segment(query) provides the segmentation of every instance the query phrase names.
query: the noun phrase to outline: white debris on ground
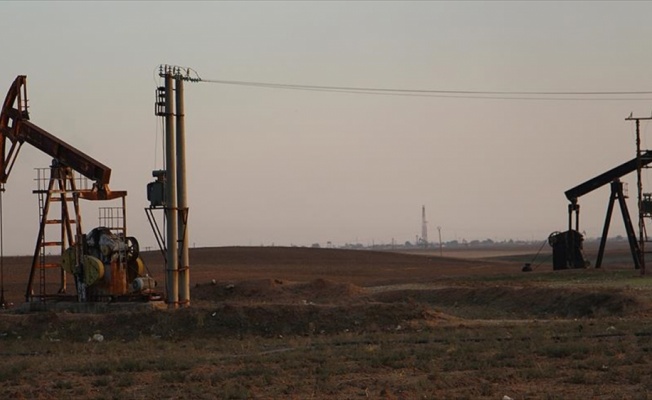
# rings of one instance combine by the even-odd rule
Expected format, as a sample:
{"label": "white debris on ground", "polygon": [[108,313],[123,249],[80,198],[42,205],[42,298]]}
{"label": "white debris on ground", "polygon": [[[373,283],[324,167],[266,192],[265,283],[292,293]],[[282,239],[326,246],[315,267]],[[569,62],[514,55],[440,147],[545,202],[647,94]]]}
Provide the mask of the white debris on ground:
{"label": "white debris on ground", "polygon": [[89,342],[92,341],[99,342],[103,342],[104,338],[103,334],[97,333],[90,338],[89,337]]}

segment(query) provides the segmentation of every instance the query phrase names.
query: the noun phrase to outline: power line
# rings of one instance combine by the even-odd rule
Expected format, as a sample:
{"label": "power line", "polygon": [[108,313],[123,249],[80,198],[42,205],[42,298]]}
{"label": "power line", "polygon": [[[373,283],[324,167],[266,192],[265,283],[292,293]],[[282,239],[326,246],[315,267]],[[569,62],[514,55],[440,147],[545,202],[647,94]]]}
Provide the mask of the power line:
{"label": "power line", "polygon": [[652,94],[652,91],[555,91],[479,91],[457,90],[435,90],[413,89],[380,88],[360,87],[350,87],[334,86],[312,85],[286,84],[245,81],[223,80],[199,79],[204,82],[239,85],[283,87],[288,88],[339,90],[373,92],[390,92],[413,93],[461,94],[494,95],[647,95]]}
{"label": "power line", "polygon": [[[229,85],[276,89],[312,91],[357,94],[391,96],[430,97],[441,98],[478,99],[505,100],[534,100],[575,101],[651,101],[652,98],[630,97],[622,97],[623,96],[633,96],[652,95],[652,91],[485,91],[451,90],[400,89],[392,88],[356,87],[313,85],[308,85],[245,81],[208,79],[198,78],[199,82]],[[606,97],[607,96],[621,96],[621,97]]]}

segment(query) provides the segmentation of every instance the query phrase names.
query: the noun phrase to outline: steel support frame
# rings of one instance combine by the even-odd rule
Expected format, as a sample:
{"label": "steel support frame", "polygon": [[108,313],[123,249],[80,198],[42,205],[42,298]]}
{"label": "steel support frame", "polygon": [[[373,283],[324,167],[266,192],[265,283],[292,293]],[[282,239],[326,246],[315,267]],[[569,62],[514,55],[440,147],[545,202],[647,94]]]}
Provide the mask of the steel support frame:
{"label": "steel support frame", "polygon": [[634,229],[625,199],[623,188],[623,183],[617,179],[611,182],[611,193],[608,205],[602,234],[597,257],[595,268],[600,268],[602,264],[609,228],[615,202],[617,200],[620,207],[634,265],[637,270],[642,267],[642,263],[640,257],[641,252],[639,247]]}
{"label": "steel support frame", "polygon": [[[45,247],[53,243],[60,247],[60,255],[68,246],[74,246],[82,231],[78,192],[71,168],[59,165],[52,165],[50,169],[50,176],[46,190],[37,190],[33,192],[46,198],[40,203],[41,211],[41,218],[27,286],[25,296],[27,303],[37,298],[42,301],[55,295],[46,292],[45,270],[50,266],[45,261]],[[56,242],[45,242],[46,226],[57,223],[61,224],[60,241]],[[50,206],[53,201],[61,202],[61,219],[49,219]],[[65,294],[67,290],[66,273],[61,268],[60,273],[60,285],[57,295]],[[37,269],[39,273],[39,295],[34,295],[34,281]],[[68,201],[72,201],[74,218],[72,220],[68,206]],[[73,234],[72,224],[76,224],[75,233]]]}

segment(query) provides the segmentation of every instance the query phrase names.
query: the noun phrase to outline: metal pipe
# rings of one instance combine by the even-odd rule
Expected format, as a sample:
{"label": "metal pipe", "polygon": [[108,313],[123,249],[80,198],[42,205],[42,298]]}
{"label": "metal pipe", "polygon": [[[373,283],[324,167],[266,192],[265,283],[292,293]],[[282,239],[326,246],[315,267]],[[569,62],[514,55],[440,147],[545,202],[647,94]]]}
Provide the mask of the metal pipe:
{"label": "metal pipe", "polygon": [[188,218],[187,191],[186,178],[185,135],[184,101],[183,80],[181,76],[177,75],[175,80],[176,94],[176,127],[177,183],[178,217],[179,261],[179,301],[182,307],[188,307],[190,304],[189,260],[188,237],[188,230],[187,226]]}
{"label": "metal pipe", "polygon": [[165,211],[167,226],[167,246],[166,269],[167,279],[166,283],[167,287],[167,300],[168,308],[177,308],[179,299],[178,286],[178,249],[177,244],[178,240],[177,233],[177,198],[176,187],[177,183],[176,170],[176,160],[175,131],[173,109],[173,81],[172,72],[168,70],[165,74],[165,114],[166,154],[166,183],[165,187],[166,203]]}

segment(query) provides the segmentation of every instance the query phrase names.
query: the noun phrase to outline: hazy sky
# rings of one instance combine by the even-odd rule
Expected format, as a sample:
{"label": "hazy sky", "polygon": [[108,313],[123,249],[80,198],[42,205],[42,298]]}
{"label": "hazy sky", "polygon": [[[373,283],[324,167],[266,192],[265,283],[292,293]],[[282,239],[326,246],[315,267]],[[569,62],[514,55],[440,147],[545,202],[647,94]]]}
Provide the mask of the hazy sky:
{"label": "hazy sky", "polygon": [[[484,91],[650,91],[651,2],[429,2],[423,1],[295,2],[0,2],[4,33],[1,38],[0,89],[2,97],[17,75],[27,74],[32,121],[112,168],[112,190],[128,190],[128,229],[145,247],[156,244],[143,210],[148,205],[145,188],[162,161],[160,122],[152,112],[159,63],[192,67],[207,79],[382,88]],[[567,202],[562,192],[635,156],[634,124],[623,120],[630,114],[647,117],[652,111],[652,101],[615,100],[602,101],[522,100],[384,96],[241,87],[204,83],[186,83],[186,116],[191,242],[198,246],[293,244],[411,241],[421,232],[421,206],[426,205],[431,240],[441,225],[443,239],[545,239],[551,231],[567,229]],[[31,254],[37,234],[38,210],[34,187],[34,168],[50,165],[48,157],[25,145],[7,184],[4,199],[5,254]],[[590,236],[600,236],[609,190],[605,187],[582,198],[581,227]],[[84,205],[84,230],[97,226],[97,212]],[[630,209],[635,215],[635,176],[629,177]],[[624,233],[615,213],[612,234]],[[649,143],[649,124],[643,124],[643,144]]]}

